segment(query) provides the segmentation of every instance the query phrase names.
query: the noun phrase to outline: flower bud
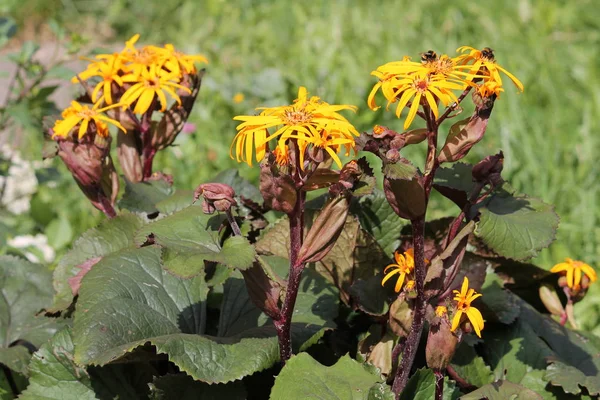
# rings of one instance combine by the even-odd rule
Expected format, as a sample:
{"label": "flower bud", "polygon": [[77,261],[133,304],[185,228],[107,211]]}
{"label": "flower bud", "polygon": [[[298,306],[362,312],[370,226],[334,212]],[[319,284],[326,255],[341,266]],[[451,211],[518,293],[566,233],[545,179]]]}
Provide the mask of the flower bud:
{"label": "flower bud", "polygon": [[266,206],[274,210],[283,212],[289,215],[293,210],[297,200],[297,192],[293,181],[291,177],[287,175],[279,175],[275,168],[268,162],[261,164],[260,183],[259,188],[264,200]]}
{"label": "flower bud", "polygon": [[319,261],[328,254],[335,244],[342,231],[348,215],[350,205],[348,196],[339,196],[329,200],[329,201],[323,208],[315,220],[306,237],[298,255],[298,264]]}
{"label": "flower bud", "polygon": [[485,183],[490,183],[494,186],[499,186],[502,182],[501,173],[503,169],[503,161],[504,157],[502,151],[497,154],[492,156],[487,156],[473,167],[472,172],[473,179],[478,182]]}
{"label": "flower bud", "polygon": [[391,305],[389,313],[389,324],[392,332],[401,338],[407,337],[412,325],[413,317],[414,300],[407,298],[406,293],[403,291]]}
{"label": "flower bud", "polygon": [[251,267],[245,270],[241,270],[248,292],[250,298],[253,303],[268,316],[275,320],[280,318],[279,300],[282,292],[282,284],[276,280],[270,278],[261,265],[261,261],[256,260]]}
{"label": "flower bud", "polygon": [[391,179],[386,176],[384,179],[384,192],[387,199],[394,212],[402,218],[410,220],[423,216],[426,210],[426,200],[425,191],[420,178],[417,176],[410,180],[402,179]]}
{"label": "flower bud", "polygon": [[565,311],[563,306],[553,286],[548,284],[542,284],[539,289],[540,298],[546,308],[551,314],[561,316]]}
{"label": "flower bud", "polygon": [[205,70],[201,70],[197,75],[192,75],[186,74],[182,80],[181,85],[190,89],[192,93],[179,89],[177,93],[181,100],[181,104],[176,103],[168,110],[164,114],[161,120],[151,132],[151,147],[156,151],[161,150],[171,145],[183,128],[190,114],[201,86],[201,81],[204,74]]}
{"label": "flower bud", "polygon": [[140,151],[138,148],[137,140],[135,131],[131,131],[129,130],[125,133],[119,130],[117,134],[117,156],[124,175],[127,180],[133,183],[137,183],[143,181],[143,169]]}
{"label": "flower bud", "polygon": [[194,202],[198,200],[201,196],[205,199],[202,204],[203,212],[207,214],[212,214],[215,210],[220,211],[226,211],[230,209],[232,205],[238,204],[234,198],[235,194],[235,190],[228,185],[219,183],[208,183],[199,185],[195,191],[194,196]]}
{"label": "flower bud", "polygon": [[472,117],[467,120],[463,120],[456,123],[451,127],[445,143],[438,157],[438,163],[450,162],[454,162],[459,160],[466,156],[472,147],[477,143],[482,140],[487,128],[488,121],[493,107],[493,101],[492,103],[477,106]]}
{"label": "flower bud", "polygon": [[428,335],[426,347],[426,359],[427,365],[435,371],[444,370],[450,363],[454,354],[460,338],[461,331],[459,329],[457,334],[451,332],[451,326],[446,314],[442,315],[438,314],[431,323]]}
{"label": "flower bud", "polygon": [[119,188],[118,176],[110,155],[111,136],[103,137],[99,135],[86,135],[80,139],[68,138],[57,138],[58,154],[63,161],[82,191],[95,207],[110,217],[115,216],[114,207]]}

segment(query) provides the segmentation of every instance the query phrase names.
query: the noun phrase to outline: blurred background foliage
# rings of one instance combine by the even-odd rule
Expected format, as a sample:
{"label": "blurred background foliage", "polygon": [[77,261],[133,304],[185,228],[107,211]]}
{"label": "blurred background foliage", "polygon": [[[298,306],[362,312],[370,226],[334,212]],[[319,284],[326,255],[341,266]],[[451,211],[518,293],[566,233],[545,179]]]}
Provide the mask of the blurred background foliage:
{"label": "blurred background foliage", "polygon": [[[30,62],[24,79],[25,89],[43,73],[45,78],[19,99],[18,90],[11,89],[18,102],[8,107],[0,89],[1,144],[18,149],[23,159],[33,161],[38,186],[31,196],[31,208],[17,217],[3,210],[0,221],[6,239],[20,234],[47,235],[47,243],[59,256],[81,232],[102,219],[86,201],[60,162],[39,163],[42,152],[41,117],[62,108],[79,89],[65,81],[83,65],[74,59],[100,49],[119,50],[127,38],[140,32],[142,43],[171,43],[187,53],[204,53],[211,62],[190,122],[196,124],[195,132],[180,135],[175,146],[159,154],[154,168],[173,175],[178,188],[192,188],[224,169],[239,166],[229,158],[229,146],[235,132],[234,115],[253,113],[254,107],[286,103],[293,99],[300,84],[329,102],[359,105],[357,115],[347,115],[359,130],[369,130],[376,123],[400,130],[401,124],[390,111],[371,112],[366,105],[366,98],[375,80],[369,73],[379,65],[409,55],[418,60],[419,53],[429,49],[452,55],[460,45],[494,48],[498,62],[521,79],[526,89],[522,95],[507,84],[507,90],[497,102],[485,139],[470,153],[468,161],[475,162],[486,155],[503,150],[505,155],[505,177],[520,191],[554,204],[562,220],[556,242],[534,261],[547,269],[567,256],[584,260],[596,268],[600,263],[600,168],[594,158],[600,146],[600,10],[593,1],[527,0],[484,2],[461,0],[451,2],[392,0],[378,2],[343,0],[292,2],[280,0],[155,0],[149,1],[113,0],[4,0],[0,6],[1,86],[6,87],[15,72],[8,65]],[[577,306],[577,314],[583,326],[600,334],[600,291],[597,283],[584,301]],[[433,198],[435,210],[429,214],[429,219],[446,215],[455,210],[441,198]],[[255,180],[259,169],[240,165],[240,174]],[[423,149],[412,149],[408,156],[421,164]],[[1,37],[7,32],[14,34],[9,40]]]}

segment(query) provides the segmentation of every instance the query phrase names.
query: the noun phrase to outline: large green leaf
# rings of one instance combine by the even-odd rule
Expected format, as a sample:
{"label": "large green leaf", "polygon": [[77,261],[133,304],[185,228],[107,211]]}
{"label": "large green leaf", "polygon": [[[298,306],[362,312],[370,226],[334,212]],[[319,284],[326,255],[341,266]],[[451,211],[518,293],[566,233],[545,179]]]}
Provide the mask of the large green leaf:
{"label": "large green leaf", "polygon": [[49,305],[52,299],[51,272],[43,266],[31,263],[23,259],[11,256],[0,256],[0,362],[19,373],[26,374],[26,366],[29,356],[27,349],[19,344],[19,341],[27,342],[34,346],[38,347],[54,334],[61,324],[58,320],[35,315]]}
{"label": "large green leaf", "polygon": [[151,386],[150,400],[196,400],[200,399],[205,400],[243,400],[247,398],[244,386],[241,382],[236,382],[228,384],[219,384],[209,385],[202,382],[194,381],[190,376],[184,374],[166,375],[155,379]]}
{"label": "large green leaf", "polygon": [[197,275],[204,271],[204,261],[218,262],[234,268],[245,269],[252,265],[255,255],[254,249],[244,237],[231,237],[221,246],[218,232],[224,217],[219,215],[212,216],[204,214],[201,207],[189,207],[143,227],[135,236],[136,243],[140,245],[144,244],[150,236],[153,242],[163,247],[164,267],[171,272],[179,276],[189,278]]}
{"label": "large green leaf", "polygon": [[202,335],[205,323],[205,302],[207,294],[207,287],[202,274],[188,280],[170,274],[161,266],[161,249],[155,246],[148,246],[140,249],[126,249],[106,257],[86,275],[81,286],[74,324],[75,359],[77,363],[104,365],[117,359],[136,348],[148,342],[155,346],[157,352],[167,354],[170,361],[195,379],[210,383],[226,383],[272,366],[279,358],[278,343],[274,329],[259,328],[232,337],[220,338]]}
{"label": "large green leaf", "polygon": [[[194,192],[190,190],[176,190],[174,194],[161,201],[156,204],[156,208],[161,214],[168,215],[181,210],[190,206],[191,206],[194,199]],[[201,205],[201,202],[196,204]]]}
{"label": "large green leaf", "polygon": [[554,207],[537,199],[518,194],[514,194],[504,189],[497,192],[488,200],[483,202],[477,209],[481,213],[480,220],[475,234],[482,239],[485,244],[499,255],[517,260],[523,260],[536,256],[540,250],[546,247],[554,240],[560,217],[554,212]]}
{"label": "large green leaf", "polygon": [[469,195],[473,188],[472,165],[460,162],[452,164],[450,167],[440,168],[436,171],[433,187],[441,194],[454,202],[459,207],[462,209],[467,202]]}
{"label": "large green leaf", "polygon": [[461,400],[478,400],[482,399],[495,400],[503,400],[507,399],[516,400],[542,400],[543,397],[533,391],[515,383],[505,380],[501,380],[484,386],[479,389],[461,397]]}
{"label": "large green leaf", "polygon": [[[423,368],[416,371],[416,372],[409,380],[405,388],[401,393],[400,400],[424,400],[433,399],[435,396],[435,377],[433,371],[430,369]],[[460,393],[456,387],[454,382],[445,377],[444,381],[443,400],[452,400],[457,399]]]}
{"label": "large green leaf", "polygon": [[96,261],[107,255],[128,247],[134,247],[133,237],[135,233],[144,223],[143,219],[129,212],[124,212],[115,218],[106,220],[97,227],[87,231],[74,243],[72,248],[60,261],[54,272],[53,283],[56,293],[54,297],[54,305],[48,310],[54,312],[61,311],[69,306],[73,299],[73,294],[69,279],[74,278],[79,274],[83,275],[83,269],[78,267],[91,260]]}
{"label": "large green leaf", "polygon": [[362,197],[352,205],[351,212],[358,217],[360,223],[362,228],[372,235],[387,255],[391,256],[400,244],[400,230],[409,223],[396,215],[387,201],[382,191],[375,190],[373,194]]}
{"label": "large green leaf", "polygon": [[[347,356],[340,358],[336,364],[330,367],[323,366],[306,353],[301,353],[288,361],[276,379],[270,396],[270,400],[287,400],[313,398],[339,400],[378,398],[383,399],[394,399],[389,387],[382,387],[383,380],[380,376],[369,371],[361,364]],[[381,395],[380,397],[375,397],[376,392]]]}
{"label": "large green leaf", "polygon": [[153,214],[159,212],[157,204],[168,198],[173,192],[172,184],[164,179],[158,179],[144,182],[133,183],[126,180],[125,192],[122,198],[118,203],[119,207],[134,212],[140,212],[148,214]]}
{"label": "large green leaf", "polygon": [[489,322],[496,321],[507,324],[512,323],[518,316],[520,312],[519,300],[513,293],[503,288],[502,280],[494,273],[488,273],[481,290],[482,295],[481,299],[487,308],[483,310],[485,320]]}
{"label": "large green leaf", "polygon": [[472,385],[479,387],[491,383],[494,379],[491,369],[480,356],[478,356],[474,348],[465,343],[461,343],[452,359],[451,364],[455,371],[469,383]]}
{"label": "large green leaf", "polygon": [[144,397],[146,382],[152,377],[144,367],[128,368],[123,365],[112,365],[100,368],[93,368],[89,371],[77,365],[73,358],[73,344],[70,328],[65,328],[55,334],[50,341],[42,346],[39,351],[34,354],[30,366],[31,375],[29,385],[19,398],[27,400],[60,400],[111,399],[115,398],[140,399]]}

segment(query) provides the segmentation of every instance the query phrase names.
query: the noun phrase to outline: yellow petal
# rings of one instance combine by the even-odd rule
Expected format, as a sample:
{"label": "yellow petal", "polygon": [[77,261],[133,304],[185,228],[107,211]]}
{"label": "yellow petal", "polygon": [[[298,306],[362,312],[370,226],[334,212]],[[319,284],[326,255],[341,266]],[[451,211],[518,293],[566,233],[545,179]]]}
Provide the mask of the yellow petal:
{"label": "yellow petal", "polygon": [[453,318],[451,330],[453,332],[458,328],[463,312],[462,310],[457,310]]}
{"label": "yellow petal", "polygon": [[404,124],[404,128],[405,130],[409,128],[411,124],[414,119],[419,107],[421,98],[423,96],[419,93],[417,93],[414,98],[408,115],[406,119]]}
{"label": "yellow petal", "polygon": [[481,338],[481,329],[483,329],[484,323],[482,316],[479,310],[473,307],[469,307],[466,311],[467,316],[473,327],[477,336]]}
{"label": "yellow petal", "polygon": [[406,276],[406,274],[402,273],[401,273],[395,286],[395,292],[400,292]]}
{"label": "yellow petal", "polygon": [[573,283],[574,277],[573,278],[574,267],[573,269],[572,267],[567,270],[567,283],[568,287],[572,288],[574,287]]}
{"label": "yellow petal", "polygon": [[587,275],[591,282],[595,282],[597,278],[597,276],[595,270],[588,265],[586,264],[582,264],[581,267],[582,271]]}

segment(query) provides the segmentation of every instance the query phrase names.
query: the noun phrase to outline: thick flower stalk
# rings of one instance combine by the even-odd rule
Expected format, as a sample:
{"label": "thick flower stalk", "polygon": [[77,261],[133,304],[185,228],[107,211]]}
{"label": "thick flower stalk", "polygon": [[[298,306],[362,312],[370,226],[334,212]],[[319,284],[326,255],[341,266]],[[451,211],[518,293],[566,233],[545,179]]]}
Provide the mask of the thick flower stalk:
{"label": "thick flower stalk", "polygon": [[[356,111],[356,107],[349,105],[332,105],[315,96],[309,96],[305,87],[299,87],[297,98],[289,105],[267,108],[259,108],[261,114],[249,116],[236,116],[234,120],[241,121],[230,149],[230,156],[251,166],[254,159],[262,163],[260,188],[266,205],[288,215],[290,227],[289,273],[285,297],[279,313],[271,312],[278,335],[281,358],[284,362],[291,357],[291,323],[302,272],[306,262],[320,259],[328,252],[339,235],[349,206],[349,201],[338,193],[331,200],[317,220],[313,228],[306,237],[306,246],[304,246],[304,214],[306,191],[313,190],[309,180],[318,167],[331,160],[342,169],[342,163],[338,153],[349,155],[355,148],[355,137],[360,135],[353,126],[339,111],[346,110]],[[333,181],[319,187],[332,187]],[[343,168],[339,179],[347,174]],[[333,222],[331,215],[339,216]]]}
{"label": "thick flower stalk", "polygon": [[[362,149],[373,152],[382,159],[384,167],[384,189],[388,202],[399,216],[410,220],[413,230],[414,265],[410,268],[397,262],[396,266],[388,266],[384,282],[397,274],[396,291],[400,292],[407,276],[413,275],[417,296],[413,304],[413,317],[411,329],[400,350],[400,343],[394,350],[394,354],[402,353],[402,358],[394,379],[393,390],[398,396],[406,385],[421,338],[428,298],[425,291],[426,263],[424,252],[424,232],[425,216],[435,175],[441,163],[457,161],[466,156],[474,144],[482,140],[495,101],[504,90],[502,75],[507,76],[521,92],[524,86],[516,77],[498,64],[491,49],[476,50],[470,47],[460,47],[458,56],[439,55],[430,50],[422,54],[419,62],[413,61],[408,57],[381,65],[371,73],[378,79],[368,96],[367,103],[372,110],[379,109],[376,98],[380,91],[387,102],[386,110],[393,104],[397,118],[401,118],[406,110],[403,127],[406,131],[420,118],[424,123],[424,128],[400,133],[378,127],[363,141]],[[442,149],[438,149],[438,132],[441,124],[461,111],[460,104],[471,91],[476,108],[473,116],[461,126],[453,127]],[[427,139],[427,155],[423,174],[399,154],[404,146]],[[459,323],[463,315],[469,317],[478,336],[483,326],[483,320],[477,317],[478,310],[470,306],[471,299],[460,301],[453,323]],[[467,213],[462,213],[453,225],[451,235],[456,235]],[[451,276],[455,277],[458,267],[453,269]],[[488,183],[480,183],[481,188]]]}

